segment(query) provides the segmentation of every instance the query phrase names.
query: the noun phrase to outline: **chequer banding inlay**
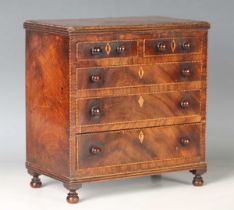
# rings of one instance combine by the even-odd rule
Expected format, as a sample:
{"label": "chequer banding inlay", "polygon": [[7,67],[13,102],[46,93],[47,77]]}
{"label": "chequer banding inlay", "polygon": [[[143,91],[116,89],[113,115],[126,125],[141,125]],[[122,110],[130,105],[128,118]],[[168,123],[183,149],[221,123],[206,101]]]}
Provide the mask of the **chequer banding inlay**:
{"label": "chequer banding inlay", "polygon": [[138,136],[141,143],[142,144],[144,140],[144,135],[143,131],[140,131],[139,136]]}
{"label": "chequer banding inlay", "polygon": [[171,49],[173,53],[174,53],[174,52],[176,48],[176,43],[174,39],[173,39],[171,43]]}
{"label": "chequer banding inlay", "polygon": [[138,72],[139,78],[142,79],[144,74],[144,71],[141,65],[140,68]]}
{"label": "chequer banding inlay", "polygon": [[108,42],[105,47],[105,52],[106,50],[107,55],[109,55],[111,51],[111,47],[109,43],[110,42]]}
{"label": "chequer banding inlay", "polygon": [[141,95],[138,100],[138,102],[141,108],[142,106],[143,108],[144,100],[144,99]]}

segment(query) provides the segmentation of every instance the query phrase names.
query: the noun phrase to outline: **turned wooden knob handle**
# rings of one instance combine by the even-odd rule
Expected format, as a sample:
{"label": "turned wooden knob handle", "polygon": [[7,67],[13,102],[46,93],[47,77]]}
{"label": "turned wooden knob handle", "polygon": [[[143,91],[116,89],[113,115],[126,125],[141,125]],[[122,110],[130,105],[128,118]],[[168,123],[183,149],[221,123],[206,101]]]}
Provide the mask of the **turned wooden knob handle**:
{"label": "turned wooden knob handle", "polygon": [[94,116],[100,116],[101,115],[101,111],[100,108],[96,107],[92,107],[91,110],[91,115]]}
{"label": "turned wooden knob handle", "polygon": [[103,52],[102,51],[101,47],[95,47],[91,49],[91,54],[94,55],[99,55]]}
{"label": "turned wooden knob handle", "polygon": [[158,51],[163,52],[167,50],[167,46],[165,42],[159,42],[157,45],[157,47]]}
{"label": "turned wooden knob handle", "polygon": [[189,100],[185,100],[187,99],[183,100],[180,102],[181,109],[182,107],[184,109],[189,108],[190,103]]}
{"label": "turned wooden knob handle", "polygon": [[191,42],[187,41],[182,44],[182,48],[185,50],[190,50],[192,46]]}
{"label": "turned wooden knob handle", "polygon": [[100,153],[102,151],[101,148],[100,148],[96,146],[91,146],[90,148],[90,152],[92,155],[96,155]]}
{"label": "turned wooden knob handle", "polygon": [[125,50],[125,46],[123,45],[121,45],[117,47],[116,50],[118,53],[123,53]]}
{"label": "turned wooden knob handle", "polygon": [[93,82],[97,82],[101,80],[101,79],[100,75],[91,75],[90,80]]}
{"label": "turned wooden knob handle", "polygon": [[182,69],[181,68],[181,72],[182,76],[186,77],[190,77],[191,75],[191,69],[188,67],[186,67]]}
{"label": "turned wooden knob handle", "polygon": [[180,143],[184,146],[186,146],[190,144],[190,139],[186,137],[182,137],[180,140]]}

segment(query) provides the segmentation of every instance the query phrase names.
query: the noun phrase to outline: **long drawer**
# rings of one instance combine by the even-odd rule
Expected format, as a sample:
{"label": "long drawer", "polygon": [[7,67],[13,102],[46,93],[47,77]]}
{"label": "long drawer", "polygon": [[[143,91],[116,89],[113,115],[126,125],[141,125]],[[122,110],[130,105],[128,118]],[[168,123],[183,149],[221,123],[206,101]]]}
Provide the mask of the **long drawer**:
{"label": "long drawer", "polygon": [[112,167],[136,164],[153,163],[155,167],[160,166],[162,163],[165,167],[167,164],[172,164],[176,161],[182,162],[186,160],[186,164],[195,159],[200,158],[201,153],[200,148],[200,142],[201,124],[189,124],[187,125],[183,125],[169,126],[146,128],[126,130],[107,132],[77,135],[77,153],[78,163],[77,168],[81,169],[105,167]]}
{"label": "long drawer", "polygon": [[[114,126],[116,130],[117,129],[121,129],[120,124],[144,123],[146,127],[149,121],[160,119],[181,118],[186,120],[186,117],[199,116],[201,107],[200,106],[200,90],[195,90],[193,91],[174,91],[162,93],[153,93],[138,95],[134,95],[110,97],[96,98],[87,99],[83,98],[77,99],[76,120],[76,124],[78,127],[85,128],[85,132],[90,132],[101,129],[101,130],[110,129],[110,126]],[[142,126],[142,124],[138,124]]]}
{"label": "long drawer", "polygon": [[88,89],[96,89],[122,87],[130,87],[146,85],[161,84],[167,84],[181,82],[186,82],[199,81],[201,78],[201,62],[168,62],[166,63],[158,64],[140,65],[136,65],[113,67],[104,67],[82,68],[78,68],[76,72],[77,84],[77,90]]}

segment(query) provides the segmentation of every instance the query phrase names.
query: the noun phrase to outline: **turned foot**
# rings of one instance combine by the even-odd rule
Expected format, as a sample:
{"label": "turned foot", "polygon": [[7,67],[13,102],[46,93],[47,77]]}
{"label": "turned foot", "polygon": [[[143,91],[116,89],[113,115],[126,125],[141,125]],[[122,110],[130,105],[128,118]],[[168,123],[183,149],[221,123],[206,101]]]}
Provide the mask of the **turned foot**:
{"label": "turned foot", "polygon": [[80,188],[81,188],[81,184],[71,183],[64,183],[64,187],[68,189],[69,191],[69,192],[66,199],[68,203],[73,204],[75,204],[79,202],[79,198],[77,193],[76,190]]}
{"label": "turned foot", "polygon": [[201,169],[199,170],[191,170],[190,172],[195,175],[192,182],[194,186],[203,186],[204,183],[203,179],[201,175],[205,173],[206,171],[205,169]]}
{"label": "turned foot", "polygon": [[202,176],[198,175],[195,175],[194,179],[193,177],[193,182],[192,182],[194,186],[203,186],[204,182]]}
{"label": "turned foot", "polygon": [[34,188],[40,188],[42,185],[42,183],[40,179],[38,174],[34,174],[32,179],[30,183],[31,187]]}
{"label": "turned foot", "polygon": [[67,202],[71,204],[75,204],[79,202],[79,198],[78,195],[75,190],[70,190],[70,191],[67,196]]}

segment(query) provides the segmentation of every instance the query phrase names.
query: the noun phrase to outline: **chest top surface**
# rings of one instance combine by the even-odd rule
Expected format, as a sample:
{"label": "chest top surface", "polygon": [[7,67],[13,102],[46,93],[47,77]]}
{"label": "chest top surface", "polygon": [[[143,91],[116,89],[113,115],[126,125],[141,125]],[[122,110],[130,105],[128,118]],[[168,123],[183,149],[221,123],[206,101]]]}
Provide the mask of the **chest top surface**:
{"label": "chest top surface", "polygon": [[148,16],[146,17],[130,17],[106,18],[84,19],[72,19],[50,20],[31,20],[25,21],[24,26],[27,29],[32,29],[51,30],[59,32],[70,33],[88,32],[97,31],[127,30],[162,29],[186,29],[201,28],[208,29],[210,26],[208,22],[173,18],[157,16]]}

